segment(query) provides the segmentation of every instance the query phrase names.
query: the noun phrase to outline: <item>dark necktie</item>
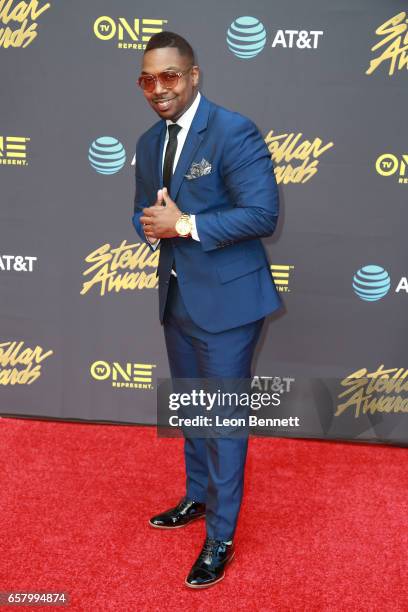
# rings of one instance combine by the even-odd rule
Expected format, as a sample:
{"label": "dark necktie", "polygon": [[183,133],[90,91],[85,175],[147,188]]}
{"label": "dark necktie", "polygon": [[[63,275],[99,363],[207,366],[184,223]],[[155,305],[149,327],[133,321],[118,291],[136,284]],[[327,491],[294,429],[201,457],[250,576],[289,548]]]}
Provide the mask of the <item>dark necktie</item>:
{"label": "dark necktie", "polygon": [[177,124],[173,124],[168,126],[169,139],[167,144],[164,161],[163,168],[163,184],[167,189],[169,193],[170,191],[171,179],[172,177],[174,160],[177,148],[177,133],[181,130],[181,126]]}

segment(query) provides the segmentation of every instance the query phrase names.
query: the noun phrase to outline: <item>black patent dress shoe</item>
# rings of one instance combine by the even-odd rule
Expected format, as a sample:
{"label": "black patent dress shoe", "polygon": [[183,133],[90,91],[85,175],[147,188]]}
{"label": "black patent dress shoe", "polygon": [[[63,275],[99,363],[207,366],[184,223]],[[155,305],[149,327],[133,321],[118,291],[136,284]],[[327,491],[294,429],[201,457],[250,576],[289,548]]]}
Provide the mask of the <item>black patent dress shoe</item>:
{"label": "black patent dress shoe", "polygon": [[233,543],[229,544],[219,540],[213,539],[207,537],[202,550],[185,581],[186,585],[191,588],[204,588],[209,587],[222,580],[225,576],[225,568],[232,560],[235,553]]}
{"label": "black patent dress shoe", "polygon": [[205,513],[206,507],[204,503],[189,500],[184,497],[177,506],[151,518],[149,523],[152,527],[166,529],[172,529],[182,527],[197,519],[205,517]]}

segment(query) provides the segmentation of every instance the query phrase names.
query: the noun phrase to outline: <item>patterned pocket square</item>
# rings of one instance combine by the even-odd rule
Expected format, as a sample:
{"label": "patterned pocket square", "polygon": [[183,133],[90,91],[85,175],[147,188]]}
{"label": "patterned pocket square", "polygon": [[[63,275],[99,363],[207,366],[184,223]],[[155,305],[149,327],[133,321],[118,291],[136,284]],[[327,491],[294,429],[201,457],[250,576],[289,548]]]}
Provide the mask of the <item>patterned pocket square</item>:
{"label": "patterned pocket square", "polygon": [[198,178],[202,176],[208,175],[211,173],[212,167],[208,161],[204,158],[199,162],[193,163],[190,168],[189,173],[184,176],[190,180]]}

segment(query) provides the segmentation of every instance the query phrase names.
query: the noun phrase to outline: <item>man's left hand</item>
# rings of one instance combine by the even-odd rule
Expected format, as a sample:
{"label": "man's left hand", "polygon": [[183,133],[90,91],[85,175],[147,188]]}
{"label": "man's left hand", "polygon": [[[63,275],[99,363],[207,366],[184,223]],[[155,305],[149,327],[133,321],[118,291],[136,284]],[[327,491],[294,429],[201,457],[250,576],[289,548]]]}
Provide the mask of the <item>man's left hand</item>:
{"label": "man's left hand", "polygon": [[175,203],[170,197],[166,187],[158,191],[158,203],[164,201],[166,206],[158,205],[151,206],[143,209],[143,214],[140,218],[146,237],[153,239],[170,238],[179,236],[174,226],[182,213]]}

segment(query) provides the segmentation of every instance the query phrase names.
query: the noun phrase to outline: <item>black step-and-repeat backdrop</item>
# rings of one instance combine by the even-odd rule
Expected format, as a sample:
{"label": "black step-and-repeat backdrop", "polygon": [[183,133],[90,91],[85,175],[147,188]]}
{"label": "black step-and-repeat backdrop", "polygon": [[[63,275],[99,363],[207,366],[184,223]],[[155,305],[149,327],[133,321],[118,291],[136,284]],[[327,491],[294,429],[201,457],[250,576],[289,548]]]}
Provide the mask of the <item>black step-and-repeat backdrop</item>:
{"label": "black step-and-repeat backdrop", "polygon": [[276,234],[265,241],[274,277],[285,304],[285,310],[267,322],[256,357],[255,370],[260,388],[297,389],[292,408],[304,425],[298,430],[281,430],[278,434],[408,443],[407,342],[408,273],[406,229],[408,218],[408,140],[406,116],[408,85],[408,5],[398,0],[340,0],[234,1],[195,3],[179,0],[175,3],[120,0],[50,0],[0,0],[1,111],[0,116],[0,294],[0,414],[39,415],[57,418],[136,423],[155,423],[157,380],[170,376],[158,314],[156,269],[158,253],[152,254],[140,241],[131,224],[134,186],[134,154],[136,139],[157,120],[136,84],[144,48],[151,35],[166,28],[184,35],[194,46],[202,72],[201,91],[211,100],[250,117],[257,123],[269,148],[280,190],[281,216]]}

